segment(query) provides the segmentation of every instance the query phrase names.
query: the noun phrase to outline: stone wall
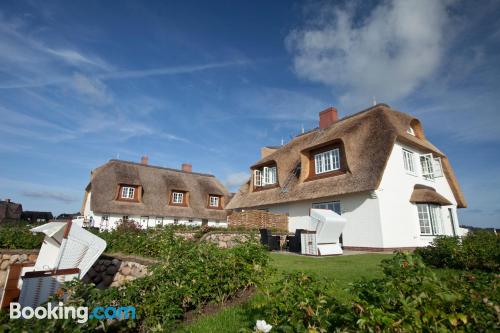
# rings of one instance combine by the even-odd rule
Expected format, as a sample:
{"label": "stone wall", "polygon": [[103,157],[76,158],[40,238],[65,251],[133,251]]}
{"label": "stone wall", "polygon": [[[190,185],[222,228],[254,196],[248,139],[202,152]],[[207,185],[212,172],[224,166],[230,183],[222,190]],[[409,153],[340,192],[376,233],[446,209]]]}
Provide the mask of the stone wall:
{"label": "stone wall", "polygon": [[200,241],[204,241],[211,242],[215,244],[221,248],[231,248],[243,242],[247,242],[254,238],[258,241],[257,234],[243,233],[214,232],[209,232],[201,237]]}
{"label": "stone wall", "polygon": [[252,211],[236,212],[231,213],[228,217],[228,227],[250,229],[255,230],[264,228],[265,229],[270,229],[284,231],[288,231],[288,216],[285,214],[277,214],[264,211],[254,210],[250,210]]}
{"label": "stone wall", "polygon": [[[81,280],[87,283],[93,282],[98,288],[103,289],[109,287],[113,287],[121,285],[128,281],[143,277],[148,274],[148,266],[156,262],[155,260],[132,256],[112,255],[103,255],[98,259],[87,273]],[[6,283],[8,269],[12,263],[35,263],[38,256],[38,250],[8,250],[0,249],[0,292]]]}

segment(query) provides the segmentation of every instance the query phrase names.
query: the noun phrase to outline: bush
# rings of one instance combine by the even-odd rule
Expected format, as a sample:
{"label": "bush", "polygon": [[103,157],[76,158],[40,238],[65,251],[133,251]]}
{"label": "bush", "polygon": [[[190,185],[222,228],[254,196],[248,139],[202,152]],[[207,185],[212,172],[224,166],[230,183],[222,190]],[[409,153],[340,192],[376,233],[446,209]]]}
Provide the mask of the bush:
{"label": "bush", "polygon": [[260,295],[252,305],[254,316],[252,323],[258,320],[265,319],[267,323],[273,326],[272,332],[314,332],[331,328],[331,321],[332,313],[338,306],[337,302],[330,291],[331,284],[324,279],[320,279],[314,275],[310,275],[305,273],[296,272],[284,275],[282,278],[267,285],[263,290],[263,295]]}
{"label": "bush", "polygon": [[0,227],[0,249],[31,249],[40,248],[44,238],[44,234],[34,234],[29,230],[35,226],[31,225],[26,224],[28,223],[18,222],[20,223],[7,224]]}
{"label": "bush", "polygon": [[221,303],[236,295],[238,291],[257,284],[265,273],[269,258],[267,252],[259,243],[246,243],[231,249],[220,249],[212,244],[191,242],[175,237],[171,229],[140,231],[132,227],[120,229],[114,232],[105,233],[105,238],[112,248],[161,258],[161,262],[151,268],[151,274],[143,278],[137,279],[117,288],[98,290],[92,285],[86,285],[77,280],[66,285],[66,292],[69,296],[64,305],[87,306],[91,308],[98,306],[136,306],[136,319],[110,322],[93,319],[84,324],[79,324],[71,320],[15,320],[9,321],[6,315],[0,317],[0,327],[8,331],[72,331],[89,332],[98,329],[105,331],[172,331],[187,311],[198,309],[207,303]]}
{"label": "bush", "polygon": [[438,275],[424,264],[418,255],[398,253],[392,258],[383,262],[384,277],[380,279],[364,280],[354,283],[350,290],[354,297],[351,304],[340,304],[328,291],[328,283],[303,274],[294,274],[286,276],[272,285],[270,289],[264,291],[265,298],[253,308],[252,320],[264,320],[273,326],[273,332],[328,332],[332,331],[351,332],[488,332],[500,331],[500,276],[492,273],[476,272],[440,271]]}
{"label": "bush", "polygon": [[421,256],[424,262],[435,267],[444,268],[450,268],[472,270],[476,269],[479,270],[495,272],[500,270],[500,237],[489,231],[475,231],[469,233],[461,239],[457,237],[441,236],[435,238],[431,245],[425,248],[418,249],[414,252]]}

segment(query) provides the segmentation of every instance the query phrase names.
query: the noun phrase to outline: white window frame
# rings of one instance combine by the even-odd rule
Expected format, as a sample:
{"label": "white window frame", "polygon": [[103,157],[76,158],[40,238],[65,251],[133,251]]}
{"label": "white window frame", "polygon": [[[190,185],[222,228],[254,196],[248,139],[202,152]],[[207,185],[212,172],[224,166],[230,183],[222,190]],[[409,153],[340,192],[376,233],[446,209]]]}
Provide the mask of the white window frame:
{"label": "white window frame", "polygon": [[182,204],[184,199],[184,193],[182,192],[173,191],[172,194],[172,203],[175,204]]}
{"label": "white window frame", "polygon": [[414,175],[415,174],[416,174],[415,164],[415,160],[414,157],[415,153],[411,151],[404,148],[403,149],[403,155],[404,167],[407,172]]}
{"label": "white window frame", "polygon": [[210,195],[209,202],[210,207],[219,207],[219,202],[220,198],[217,196]]}
{"label": "white window frame", "polygon": [[276,169],[278,169],[274,166],[272,167],[263,167],[262,172],[263,177],[262,178],[262,186],[271,185],[276,184]]}
{"label": "white window frame", "polygon": [[436,157],[432,159],[433,167],[433,178],[443,177],[444,176],[443,171],[441,160],[441,158],[440,157]]}
{"label": "white window frame", "polygon": [[421,235],[432,236],[439,235],[443,235],[444,233],[442,214],[441,206],[434,204],[421,203],[423,204],[417,204],[418,217],[420,230]]}
{"label": "white window frame", "polygon": [[[312,208],[321,209],[329,209],[339,214],[340,216],[342,213],[342,206],[340,201],[336,200],[336,201],[325,202],[315,203],[312,204]],[[336,209],[332,209],[329,207],[335,208],[333,207],[338,206],[338,211],[334,210]]]}
{"label": "white window frame", "polygon": [[424,155],[420,155],[420,162],[422,170],[422,177],[428,180],[433,180],[434,178],[433,159],[432,154],[422,154]]}
{"label": "white window frame", "polygon": [[262,186],[262,172],[259,170],[254,170],[254,186],[258,187]]}
{"label": "white window frame", "polygon": [[122,189],[121,194],[121,198],[124,199],[134,199],[135,193],[135,188],[133,187],[127,186],[123,186]]}
{"label": "white window frame", "polygon": [[407,130],[407,133],[413,136],[415,136],[415,132],[413,128],[413,127],[410,126]]}
{"label": "white window frame", "polygon": [[315,163],[315,174],[320,174],[328,172],[335,171],[340,169],[340,151],[339,147],[334,149],[330,150],[317,154],[316,153],[314,157]]}

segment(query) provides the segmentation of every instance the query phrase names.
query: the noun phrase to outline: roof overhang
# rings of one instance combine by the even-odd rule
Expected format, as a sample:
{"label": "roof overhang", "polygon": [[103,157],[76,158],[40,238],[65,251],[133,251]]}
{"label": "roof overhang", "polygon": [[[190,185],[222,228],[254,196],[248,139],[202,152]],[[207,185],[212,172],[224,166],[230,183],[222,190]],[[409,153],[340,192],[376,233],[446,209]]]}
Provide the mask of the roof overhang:
{"label": "roof overhang", "polygon": [[410,198],[410,203],[431,203],[440,205],[444,206],[453,205],[450,201],[440,194],[436,192],[434,188],[422,185],[416,184]]}

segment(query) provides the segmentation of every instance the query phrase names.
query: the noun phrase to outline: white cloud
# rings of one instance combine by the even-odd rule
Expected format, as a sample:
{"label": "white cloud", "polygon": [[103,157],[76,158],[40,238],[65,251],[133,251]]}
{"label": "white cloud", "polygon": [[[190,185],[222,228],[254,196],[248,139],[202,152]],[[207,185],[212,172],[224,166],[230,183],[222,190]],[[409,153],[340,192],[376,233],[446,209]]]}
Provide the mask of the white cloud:
{"label": "white cloud", "polygon": [[312,81],[322,83],[342,91],[342,101],[349,105],[360,103],[358,99],[364,99],[363,105],[374,96],[379,100],[392,101],[406,96],[417,88],[422,82],[435,74],[441,62],[447,40],[445,29],[450,20],[447,8],[449,1],[425,0],[414,0],[410,1],[385,1],[378,5],[364,19],[359,19],[359,14],[354,7],[343,7],[329,5],[319,8],[316,18],[306,27],[292,31],[285,41],[293,57],[294,69],[299,76]]}
{"label": "white cloud", "polygon": [[92,79],[87,76],[80,73],[76,73],[73,75],[72,86],[76,92],[84,97],[85,101],[89,101],[93,104],[101,105],[105,105],[110,103],[114,100],[112,96],[108,90],[106,85],[98,79]]}
{"label": "white cloud", "polygon": [[227,187],[230,188],[238,187],[247,181],[250,177],[248,173],[244,172],[235,172],[237,173],[232,173],[227,176],[225,182],[224,182]]}
{"label": "white cloud", "polygon": [[32,198],[41,199],[47,199],[61,202],[66,203],[70,203],[74,202],[78,200],[73,196],[67,193],[55,191],[49,191],[46,190],[42,191],[23,191],[21,194],[24,196]]}

